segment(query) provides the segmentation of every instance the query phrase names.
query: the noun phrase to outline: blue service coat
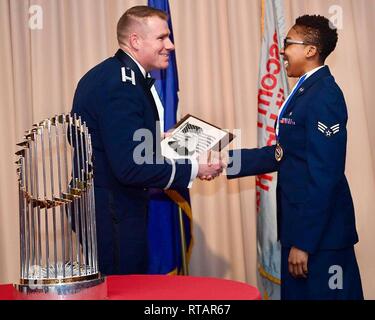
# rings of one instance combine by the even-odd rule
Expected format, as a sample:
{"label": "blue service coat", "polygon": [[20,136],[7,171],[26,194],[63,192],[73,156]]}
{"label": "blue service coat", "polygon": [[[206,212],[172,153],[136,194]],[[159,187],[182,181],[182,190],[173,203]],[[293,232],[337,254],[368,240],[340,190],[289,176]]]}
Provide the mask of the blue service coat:
{"label": "blue service coat", "polygon": [[257,149],[245,149],[230,151],[229,157],[241,156],[241,168],[239,173],[230,176],[230,169],[228,179],[278,171],[277,194],[278,236],[282,245],[288,247],[295,246],[311,254],[318,250],[346,248],[355,244],[358,240],[355,223],[354,208],[349,186],[344,172],[345,166],[347,135],[346,127],[347,119],[347,110],[343,94],[336,83],[327,66],[325,66],[306,79],[292,98],[285,111],[280,123],[278,138],[284,153],[282,160],[278,163],[275,158],[275,145]]}
{"label": "blue service coat", "polygon": [[[284,154],[280,162],[275,159],[275,145],[256,149],[245,149],[230,151],[229,157],[240,157],[241,166],[239,173],[231,174],[231,169],[228,170],[228,179],[278,171],[277,188],[277,214],[278,236],[282,246],[281,273],[281,299],[363,299],[360,276],[353,248],[354,244],[358,242],[353,203],[345,173],[345,166],[347,135],[346,127],[347,121],[347,109],[343,94],[336,83],[327,66],[317,71],[304,81],[289,103],[280,122],[278,141],[282,147]],[[288,259],[289,251],[292,245],[309,253],[308,267],[309,271],[307,279],[293,278],[288,271]],[[344,269],[344,290],[339,290],[329,288],[330,266],[339,265]]]}
{"label": "blue service coat", "polygon": [[[120,49],[113,57],[109,58],[93,68],[79,81],[74,98],[72,112],[80,116],[87,125],[92,139],[94,173],[99,269],[105,274],[147,273],[147,217],[149,197],[148,188],[165,188],[172,178],[171,188],[186,188],[190,182],[191,170],[191,163],[172,163],[160,156],[160,131],[157,126],[158,112],[150,90],[150,86],[135,62]],[[141,164],[133,158],[134,154],[142,155],[147,163]]]}

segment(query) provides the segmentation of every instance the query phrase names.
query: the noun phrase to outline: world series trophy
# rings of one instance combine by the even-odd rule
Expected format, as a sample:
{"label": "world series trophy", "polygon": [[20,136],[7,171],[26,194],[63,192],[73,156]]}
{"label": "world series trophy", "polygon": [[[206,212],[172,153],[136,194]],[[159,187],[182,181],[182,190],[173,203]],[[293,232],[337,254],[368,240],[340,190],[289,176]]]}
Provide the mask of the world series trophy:
{"label": "world series trophy", "polygon": [[105,279],[100,273],[98,269],[94,191],[91,138],[85,123],[78,116],[62,114],[43,121],[35,125],[24,137],[24,141],[17,145],[23,148],[17,152],[17,169],[19,188],[20,266],[20,282],[14,285],[16,298],[23,299],[101,299],[107,296]]}

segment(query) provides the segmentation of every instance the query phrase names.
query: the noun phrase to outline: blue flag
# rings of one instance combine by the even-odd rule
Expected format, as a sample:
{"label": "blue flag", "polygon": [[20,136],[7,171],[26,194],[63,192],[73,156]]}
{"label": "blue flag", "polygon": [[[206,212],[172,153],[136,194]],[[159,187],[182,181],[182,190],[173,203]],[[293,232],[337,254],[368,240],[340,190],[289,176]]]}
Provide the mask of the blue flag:
{"label": "blue flag", "polygon": [[[188,189],[182,190],[169,190],[165,192],[161,190],[152,190],[149,211],[148,233],[149,245],[149,262],[148,273],[153,274],[180,274],[182,269],[182,253],[181,236],[179,220],[179,206],[183,214],[186,248],[185,254],[188,262],[190,257],[193,243],[191,228],[192,224],[192,216]],[[164,108],[164,131],[167,131],[175,125],[177,117],[178,95],[179,87],[175,51],[170,53],[168,69],[152,72],[152,76],[156,79],[155,86]],[[174,42],[171,16],[168,0],[148,0],[148,5],[155,8],[165,11],[169,16],[168,24],[171,33],[170,36],[172,42]]]}

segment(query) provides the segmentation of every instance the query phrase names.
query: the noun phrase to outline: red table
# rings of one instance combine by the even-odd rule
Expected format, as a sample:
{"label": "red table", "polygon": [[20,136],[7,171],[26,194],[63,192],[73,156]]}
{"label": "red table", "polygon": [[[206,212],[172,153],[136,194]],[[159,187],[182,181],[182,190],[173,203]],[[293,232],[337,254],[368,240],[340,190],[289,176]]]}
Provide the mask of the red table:
{"label": "red table", "polygon": [[[261,300],[260,292],[254,287],[241,282],[207,277],[181,276],[151,275],[125,275],[121,276],[107,276],[108,299],[111,300]],[[0,285],[0,300],[13,300],[13,288],[10,283],[5,285]]]}

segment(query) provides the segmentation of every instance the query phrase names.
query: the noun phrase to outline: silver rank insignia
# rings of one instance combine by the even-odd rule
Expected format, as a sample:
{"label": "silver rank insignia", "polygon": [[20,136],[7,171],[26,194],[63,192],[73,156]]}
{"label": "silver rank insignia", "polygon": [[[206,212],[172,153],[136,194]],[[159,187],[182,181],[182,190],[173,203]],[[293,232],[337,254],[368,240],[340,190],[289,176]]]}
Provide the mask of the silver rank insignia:
{"label": "silver rank insignia", "polygon": [[275,153],[275,157],[276,161],[280,162],[282,160],[283,156],[283,150],[279,142],[276,143]]}
{"label": "silver rank insignia", "polygon": [[[135,74],[133,70],[129,68],[122,67],[121,70],[122,77],[122,81],[125,82],[129,81],[130,82],[135,86],[136,84]],[[130,76],[129,74],[130,71]]]}
{"label": "silver rank insignia", "polygon": [[324,124],[320,122],[318,122],[318,130],[323,133],[326,137],[330,137],[336,134],[340,131],[340,124],[332,125],[334,126],[329,127]]}

